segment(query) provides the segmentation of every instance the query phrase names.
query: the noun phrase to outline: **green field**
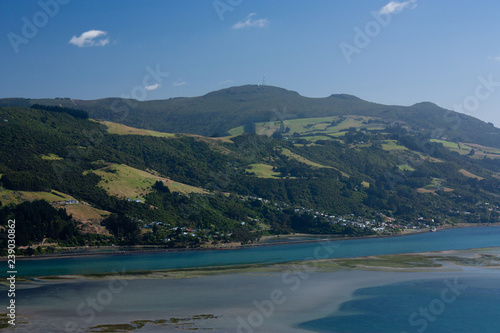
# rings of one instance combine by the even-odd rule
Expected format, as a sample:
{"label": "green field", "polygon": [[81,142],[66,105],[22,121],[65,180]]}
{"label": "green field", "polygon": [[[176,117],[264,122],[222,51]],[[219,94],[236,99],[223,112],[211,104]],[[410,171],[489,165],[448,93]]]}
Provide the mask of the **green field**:
{"label": "green field", "polygon": [[441,187],[444,180],[439,178],[432,177],[431,179],[431,183],[428,185],[424,187],[429,190],[430,189],[435,189]]}
{"label": "green field", "polygon": [[41,155],[41,158],[45,160],[60,160],[64,159],[55,154],[51,153],[47,155]]}
{"label": "green field", "polygon": [[178,192],[184,194],[195,193],[204,194],[208,193],[207,191],[199,187],[197,187],[173,181],[168,181],[166,184],[170,190],[170,191],[174,192]]}
{"label": "green field", "polygon": [[[380,130],[384,129],[385,125],[378,123],[364,124],[364,122],[376,119],[370,117],[350,115],[341,118],[337,116],[314,118],[308,118],[285,120],[283,125],[290,130],[286,132],[286,135],[291,135],[295,133],[301,138],[309,141],[324,140],[329,140],[333,137],[343,136],[348,128],[362,128]],[[275,131],[279,129],[281,125],[281,121],[271,121],[267,122],[256,123],[256,134],[271,136]],[[244,127],[240,126],[232,129],[228,132],[232,135],[239,135],[244,133]]]}
{"label": "green field", "polygon": [[430,142],[442,143],[444,147],[452,149],[457,149],[459,148],[457,143],[449,141],[437,139],[431,139]]}
{"label": "green field", "polygon": [[170,138],[175,137],[175,134],[170,133],[166,133],[150,130],[140,129],[120,124],[107,121],[98,121],[107,127],[107,131],[111,134],[126,135],[137,135],[148,136],[163,137]]}
{"label": "green field", "polygon": [[283,155],[302,163],[309,165],[316,168],[332,168],[332,167],[320,164],[309,160],[301,156],[290,151],[289,149],[283,148],[280,153]]}
{"label": "green field", "polygon": [[176,182],[156,175],[152,173],[133,168],[129,166],[121,164],[112,164],[99,170],[91,171],[102,177],[99,186],[106,190],[110,194],[121,198],[140,199],[144,199],[144,195],[150,192],[153,184],[157,181],[164,181],[172,192],[174,191],[186,194],[187,193],[206,193],[206,191],[200,188]]}
{"label": "green field", "polygon": [[289,149],[283,148],[280,153],[283,155],[293,159],[299,162],[309,165],[314,168],[327,168],[334,169],[342,173],[343,176],[348,178],[351,176],[350,175],[341,171],[336,168],[329,166],[323,165],[309,160],[301,156],[290,151]]}
{"label": "green field", "polygon": [[414,171],[416,170],[407,164],[403,164],[405,165],[398,165],[398,168],[403,171]]}
{"label": "green field", "polygon": [[281,174],[280,173],[273,171],[273,166],[265,164],[250,164],[247,169],[246,167],[246,172],[253,173],[259,178],[277,178]]}
{"label": "green field", "polygon": [[476,175],[464,169],[461,169],[457,171],[466,177],[478,179],[478,180],[482,180],[485,178]]}
{"label": "green field", "polygon": [[69,205],[65,205],[64,207],[67,213],[72,215],[74,219],[78,220],[93,219],[97,220],[101,220],[110,215],[111,213],[107,211],[98,209],[87,205],[79,204],[73,204]]}
{"label": "green field", "polygon": [[448,150],[454,151],[462,155],[466,155],[470,153],[473,148],[474,152],[473,158],[482,158],[486,157],[493,158],[500,158],[500,149],[497,148],[484,146],[476,144],[466,143],[459,142],[459,143],[444,140],[432,139],[429,141],[443,144],[444,147],[450,149]]}
{"label": "green field", "polygon": [[475,151],[475,155],[472,157],[478,158],[482,158],[486,157],[491,158],[500,158],[500,149],[498,148],[484,146],[476,144],[468,143],[466,145]]}
{"label": "green field", "polygon": [[236,136],[244,134],[244,126],[241,126],[234,128],[228,131],[228,133],[232,136]]}
{"label": "green field", "polygon": [[112,134],[123,135],[135,135],[148,136],[170,138],[174,138],[180,136],[187,136],[196,138],[204,140],[217,141],[227,142],[231,142],[230,140],[231,136],[225,137],[206,137],[198,135],[192,134],[186,134],[158,132],[158,131],[136,128],[117,123],[106,121],[96,121],[106,126],[108,133]]}
{"label": "green field", "polygon": [[454,151],[460,154],[461,155],[465,155],[469,153],[472,148],[472,147],[462,143],[457,143],[449,141],[436,139],[432,139],[429,141],[443,144],[443,148],[444,147],[452,151]]}
{"label": "green field", "polygon": [[484,146],[476,144],[467,143],[467,146],[485,153],[492,154],[499,154],[500,156],[500,149],[498,148]]}
{"label": "green field", "polygon": [[2,190],[0,193],[0,200],[3,205],[15,204],[19,204],[25,201],[45,200],[51,203],[53,202],[70,200],[71,199],[75,199],[69,195],[53,190],[50,192],[42,192],[24,191]]}
{"label": "green field", "polygon": [[384,140],[382,144],[382,149],[385,150],[389,151],[398,150],[407,150],[409,149],[405,147],[397,144],[396,140]]}
{"label": "green field", "polygon": [[[312,142],[316,142],[318,140],[332,140],[332,137],[323,135],[319,135],[317,136],[304,136],[299,138],[302,139]],[[345,134],[343,133],[345,132],[338,133],[342,135]]]}

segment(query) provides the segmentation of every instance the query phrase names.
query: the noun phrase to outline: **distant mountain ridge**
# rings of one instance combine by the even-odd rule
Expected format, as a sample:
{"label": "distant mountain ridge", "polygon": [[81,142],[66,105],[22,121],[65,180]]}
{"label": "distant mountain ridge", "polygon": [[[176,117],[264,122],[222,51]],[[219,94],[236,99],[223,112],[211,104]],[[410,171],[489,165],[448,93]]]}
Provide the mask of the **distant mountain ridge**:
{"label": "distant mountain ridge", "polygon": [[373,103],[361,99],[355,96],[344,94],[333,94],[324,98],[315,98],[305,97],[296,92],[277,87],[257,85],[245,85],[211,92],[199,97],[181,98],[174,98],[163,100],[141,101],[119,98],[107,98],[95,100],[78,100],[66,98],[41,99],[6,98],[0,100],[0,106],[16,106],[29,107],[34,104],[63,106],[88,111],[91,118],[115,122],[134,127],[172,133],[188,133],[206,136],[226,136],[230,129],[259,122],[286,121],[291,119],[354,115],[377,117],[387,122],[401,123],[411,131],[420,132],[421,135],[458,142],[472,142],[494,147],[500,147],[500,129],[470,116],[447,110],[429,102],[418,103],[408,107]]}

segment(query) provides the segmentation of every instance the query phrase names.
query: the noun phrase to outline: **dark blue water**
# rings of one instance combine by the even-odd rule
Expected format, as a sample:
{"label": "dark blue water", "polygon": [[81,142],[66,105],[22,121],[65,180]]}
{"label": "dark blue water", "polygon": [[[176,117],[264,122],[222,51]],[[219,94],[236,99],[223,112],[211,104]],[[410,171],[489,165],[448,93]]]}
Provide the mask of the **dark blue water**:
{"label": "dark blue water", "polygon": [[[77,258],[67,258],[28,260],[17,260],[18,277],[76,274],[107,273],[115,271],[125,272],[198,267],[262,263],[272,263],[312,259],[341,258],[375,255],[424,252],[446,250],[491,247],[500,247],[500,227],[478,227],[476,228],[459,228],[399,237],[346,240],[318,243],[286,244],[282,245],[264,246],[230,250],[193,251],[175,252],[160,252],[129,254],[119,255],[113,254],[98,256],[85,256]],[[0,272],[0,276],[5,276],[6,272]]]}
{"label": "dark blue water", "polygon": [[492,277],[484,276],[472,278],[468,277],[419,281],[413,281],[357,290],[354,294],[357,299],[342,304],[339,311],[330,316],[300,324],[300,328],[315,332],[342,333],[364,333],[368,332],[399,333],[423,332],[432,333],[452,332],[457,333],[500,333],[500,280],[497,275]]}

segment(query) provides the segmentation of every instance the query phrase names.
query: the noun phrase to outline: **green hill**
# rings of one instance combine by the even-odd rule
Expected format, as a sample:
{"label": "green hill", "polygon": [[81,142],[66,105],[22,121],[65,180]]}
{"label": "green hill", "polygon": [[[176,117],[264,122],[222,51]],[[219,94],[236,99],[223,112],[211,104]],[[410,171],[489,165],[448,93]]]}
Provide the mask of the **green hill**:
{"label": "green hill", "polygon": [[28,107],[33,104],[54,105],[84,110],[88,112],[91,118],[120,123],[133,127],[171,133],[189,133],[207,136],[222,136],[229,135],[230,130],[243,126],[246,132],[252,132],[255,123],[272,123],[276,121],[289,121],[293,119],[344,116],[354,116],[375,117],[381,122],[387,124],[399,123],[411,130],[439,139],[473,143],[500,148],[500,130],[475,118],[443,109],[429,102],[419,103],[409,107],[382,105],[365,101],[354,96],[342,94],[321,98],[312,98],[304,97],[295,92],[276,87],[268,86],[245,85],[212,92],[200,97],[147,101],[128,100],[119,98],[107,98],[98,100],[52,99],[0,99],[0,106],[19,106]]}
{"label": "green hill", "polygon": [[[322,99],[311,99],[283,89],[271,87],[245,86],[222,90],[200,97],[138,103],[119,124],[109,122],[118,116],[107,109],[116,98],[96,101],[3,99],[0,103],[21,105],[0,107],[0,216],[4,225],[9,218],[18,218],[29,224],[28,214],[36,214],[40,226],[49,226],[51,241],[67,245],[130,244],[155,244],[171,247],[182,247],[229,241],[250,242],[264,235],[294,232],[359,236],[379,232],[392,233],[405,228],[419,230],[443,224],[498,222],[500,209],[500,152],[497,143],[499,130],[474,118],[450,113],[430,103],[422,103],[408,108],[373,104],[352,96],[338,95]],[[57,196],[78,200],[93,209],[65,210],[78,215],[78,221],[58,211],[45,209],[36,199],[54,202]],[[31,226],[26,225],[22,245],[37,245],[44,241],[43,229],[30,234]],[[85,211],[92,212],[93,227],[79,228],[79,221],[85,221]],[[100,222],[112,234],[92,235],[90,231],[99,230]],[[47,107],[30,108],[26,106],[44,104],[60,104],[65,108]],[[233,134],[223,138],[207,138],[198,134]],[[87,119],[76,107],[83,109],[102,122]],[[40,215],[44,209],[49,212],[45,219]],[[106,213],[96,220],[96,211]],[[140,122],[140,129],[131,127]],[[56,208],[66,208],[60,202]]]}

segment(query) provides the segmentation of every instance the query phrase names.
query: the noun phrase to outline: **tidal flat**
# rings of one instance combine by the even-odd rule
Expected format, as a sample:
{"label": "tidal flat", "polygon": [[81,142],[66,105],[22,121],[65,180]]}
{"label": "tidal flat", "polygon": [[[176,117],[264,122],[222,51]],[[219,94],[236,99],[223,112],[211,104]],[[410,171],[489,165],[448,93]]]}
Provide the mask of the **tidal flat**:
{"label": "tidal flat", "polygon": [[[345,259],[332,259],[261,265],[251,265],[136,272],[132,273],[56,276],[30,279],[18,284],[17,313],[22,322],[18,322],[16,332],[176,332],[187,330],[221,332],[361,332],[361,322],[342,328],[325,330],[325,325],[330,325],[332,319],[345,312],[346,305],[364,301],[362,290],[381,287],[407,288],[400,284],[422,281],[435,281],[438,287],[446,281],[472,281],[471,279],[498,279],[500,272],[500,248],[481,249],[373,256]],[[410,312],[406,314],[401,310],[402,321],[407,322],[413,307],[418,308],[419,304],[410,304]],[[354,318],[350,313],[342,323]],[[5,326],[1,325],[3,331],[10,331]]]}

